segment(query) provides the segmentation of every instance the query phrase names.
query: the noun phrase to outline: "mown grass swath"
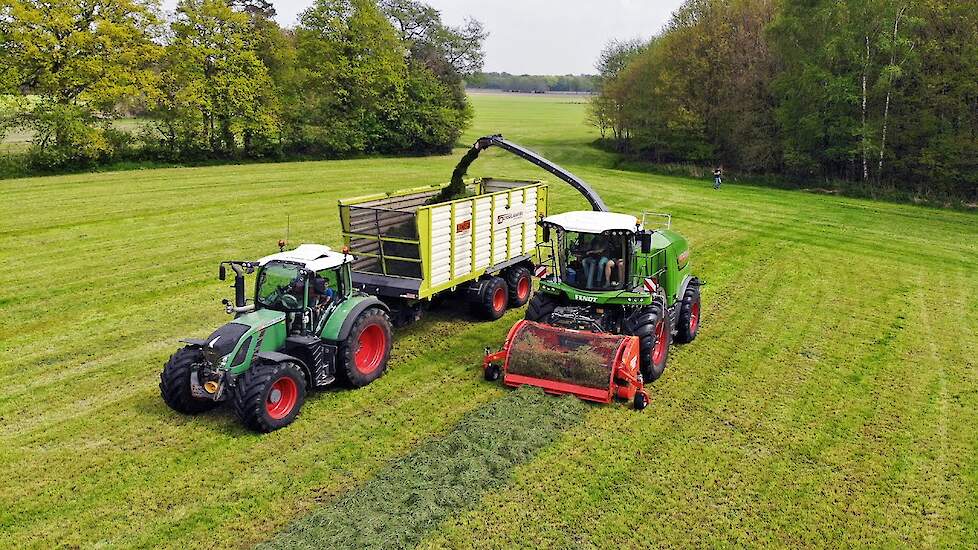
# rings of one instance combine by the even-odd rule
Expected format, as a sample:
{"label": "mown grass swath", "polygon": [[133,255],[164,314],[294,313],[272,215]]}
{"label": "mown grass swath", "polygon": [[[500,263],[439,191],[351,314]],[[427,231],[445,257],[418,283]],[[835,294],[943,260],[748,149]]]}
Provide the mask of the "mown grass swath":
{"label": "mown grass swath", "polygon": [[[475,95],[476,119],[463,141],[498,131],[544,154],[594,184],[611,207],[625,212],[666,211],[692,244],[696,273],[704,279],[702,329],[694,345],[674,348],[666,374],[651,388],[652,404],[641,414],[624,405],[585,406],[580,419],[546,438],[554,440],[512,471],[511,481],[482,492],[468,511],[433,516],[420,544],[433,547],[522,545],[610,546],[718,544],[960,546],[978,539],[978,451],[974,444],[978,413],[978,245],[974,215],[734,185],[713,192],[710,182],[614,170],[614,157],[586,146],[597,136],[583,125],[584,104],[549,98]],[[307,515],[374,486],[405,457],[451,439],[455,425],[511,399],[510,392],[481,380],[483,347],[500,345],[519,310],[490,325],[445,308],[397,334],[390,373],[366,388],[313,395],[290,428],[265,436],[247,433],[226,410],[189,419],[166,410],[157,393],[158,372],[180,337],[204,335],[226,319],[218,302],[231,291],[216,279],[216,261],[268,254],[290,226],[291,241],[338,244],[337,198],[447,181],[455,156],[155,170],[4,181],[0,218],[0,304],[0,477],[0,540],[13,547],[87,546],[238,547],[265,541]],[[488,151],[472,175],[542,176],[503,153]],[[551,212],[585,206],[580,196],[554,182]]]}

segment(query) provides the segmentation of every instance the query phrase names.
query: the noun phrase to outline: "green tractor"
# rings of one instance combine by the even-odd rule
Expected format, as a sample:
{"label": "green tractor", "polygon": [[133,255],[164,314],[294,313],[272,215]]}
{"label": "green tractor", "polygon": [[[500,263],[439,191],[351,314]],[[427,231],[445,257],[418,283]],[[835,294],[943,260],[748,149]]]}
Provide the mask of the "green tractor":
{"label": "green tractor", "polygon": [[[308,390],[325,388],[338,381],[352,387],[361,387],[380,377],[386,370],[392,342],[389,308],[377,298],[354,289],[351,276],[352,256],[321,245],[303,244],[295,249],[271,255],[254,262],[230,261],[220,263],[219,278],[225,281],[228,267],[234,272],[235,302],[224,301],[226,312],[236,317],[204,339],[184,339],[186,345],[169,358],[161,374],[160,390],[165,404],[182,414],[195,414],[212,409],[229,400],[238,416],[247,427],[260,432],[270,432],[290,424],[298,415]],[[257,273],[253,301],[246,300],[245,276]]]}
{"label": "green tractor", "polygon": [[691,274],[689,245],[683,237],[669,228],[668,215],[664,227],[652,230],[644,228],[647,215],[640,221],[634,216],[604,211],[577,211],[551,216],[542,220],[543,236],[540,253],[547,260],[536,270],[541,279],[538,291],[530,302],[525,316],[527,320],[565,329],[638,337],[641,380],[648,384],[661,376],[666,366],[671,342],[688,343],[696,339],[700,316],[700,281]]}

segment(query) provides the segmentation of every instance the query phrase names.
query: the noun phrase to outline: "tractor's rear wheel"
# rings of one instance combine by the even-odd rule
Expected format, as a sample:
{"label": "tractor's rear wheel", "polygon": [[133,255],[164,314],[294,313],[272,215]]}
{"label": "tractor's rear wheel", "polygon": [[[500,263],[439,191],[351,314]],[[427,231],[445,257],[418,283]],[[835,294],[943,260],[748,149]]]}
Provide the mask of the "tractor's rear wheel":
{"label": "tractor's rear wheel", "polygon": [[694,280],[685,291],[681,304],[676,337],[675,338],[676,342],[683,344],[692,342],[697,336],[700,320],[700,310],[701,306],[699,285],[698,281]]}
{"label": "tractor's rear wheel", "polygon": [[172,409],[183,414],[198,414],[215,408],[219,403],[209,399],[201,399],[193,396],[191,390],[191,375],[195,364],[203,360],[202,352],[197,348],[185,347],[173,353],[166,363],[160,377],[159,387],[163,401]]}
{"label": "tractor's rear wheel", "polygon": [[265,433],[273,431],[291,424],[297,416],[304,402],[306,391],[306,380],[305,375],[299,366],[289,361],[273,363],[259,363],[254,365],[239,378],[232,400],[236,414],[244,425],[253,430]]}
{"label": "tractor's rear wheel", "polygon": [[644,382],[649,383],[659,378],[663,373],[666,367],[671,340],[671,329],[667,313],[660,298],[656,299],[651,306],[639,310],[625,320],[624,333],[639,337],[640,341],[640,367]]}
{"label": "tractor's rear wheel", "polygon": [[532,291],[532,280],[530,271],[526,267],[520,266],[515,266],[505,271],[505,278],[509,291],[509,307],[514,308],[523,306],[529,301]]}
{"label": "tractor's rear wheel", "polygon": [[351,387],[362,387],[380,377],[386,370],[392,344],[392,333],[391,322],[386,312],[378,308],[368,308],[357,318],[347,338],[339,352],[341,363],[338,371],[343,380]]}
{"label": "tractor's rear wheel", "polygon": [[525,314],[525,319],[530,321],[544,323],[549,323],[551,315],[559,303],[553,298],[545,294],[537,292],[531,299]]}
{"label": "tractor's rear wheel", "polygon": [[478,302],[475,304],[478,311],[485,319],[493,321],[498,319],[504,315],[509,305],[509,289],[506,282],[503,278],[494,276],[487,280],[483,286]]}

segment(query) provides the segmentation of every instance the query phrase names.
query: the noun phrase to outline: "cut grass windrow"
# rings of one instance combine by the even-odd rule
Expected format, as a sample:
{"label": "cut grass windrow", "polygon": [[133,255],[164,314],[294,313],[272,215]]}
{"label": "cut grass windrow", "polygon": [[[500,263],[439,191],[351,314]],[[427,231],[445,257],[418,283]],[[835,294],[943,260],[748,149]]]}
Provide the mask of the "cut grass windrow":
{"label": "cut grass windrow", "polygon": [[445,518],[463,511],[477,503],[484,494],[497,490],[509,480],[514,468],[531,460],[542,449],[552,444],[563,431],[579,423],[589,406],[571,397],[552,398],[533,388],[523,388],[468,414],[446,435],[427,441],[414,451],[383,469],[363,485],[348,492],[332,504],[315,510],[308,516],[297,521],[261,548],[270,549],[321,548],[341,549],[402,548],[412,547]]}

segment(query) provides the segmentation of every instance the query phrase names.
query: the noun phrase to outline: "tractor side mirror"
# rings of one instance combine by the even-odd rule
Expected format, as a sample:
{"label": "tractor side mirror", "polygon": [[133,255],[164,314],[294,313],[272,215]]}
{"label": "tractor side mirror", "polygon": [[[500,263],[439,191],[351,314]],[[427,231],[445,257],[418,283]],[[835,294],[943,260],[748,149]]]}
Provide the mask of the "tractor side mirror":
{"label": "tractor side mirror", "polygon": [[226,280],[227,273],[226,272],[226,268],[224,264],[223,263],[219,265],[219,280],[223,281]]}
{"label": "tractor side mirror", "polygon": [[652,234],[649,232],[642,232],[638,237],[640,244],[641,250],[643,254],[649,254],[652,249]]}
{"label": "tractor side mirror", "polygon": [[550,241],[550,227],[545,225],[542,229],[542,237],[544,242],[546,242]]}

